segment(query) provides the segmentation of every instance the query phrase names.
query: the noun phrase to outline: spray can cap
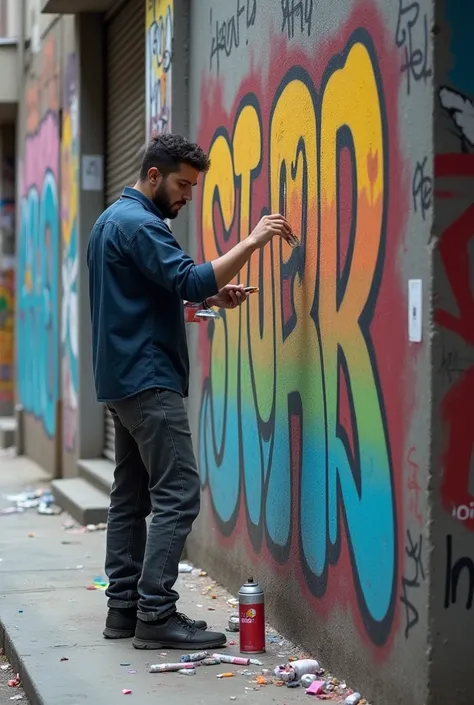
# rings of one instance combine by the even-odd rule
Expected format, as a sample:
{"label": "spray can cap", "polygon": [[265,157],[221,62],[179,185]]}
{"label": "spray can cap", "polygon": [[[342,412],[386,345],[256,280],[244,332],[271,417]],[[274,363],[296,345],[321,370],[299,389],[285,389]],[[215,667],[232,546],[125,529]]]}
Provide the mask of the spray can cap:
{"label": "spray can cap", "polygon": [[250,576],[247,581],[240,589],[239,594],[243,595],[245,594],[250,595],[263,594],[263,591],[261,587],[254,579],[254,577]]}

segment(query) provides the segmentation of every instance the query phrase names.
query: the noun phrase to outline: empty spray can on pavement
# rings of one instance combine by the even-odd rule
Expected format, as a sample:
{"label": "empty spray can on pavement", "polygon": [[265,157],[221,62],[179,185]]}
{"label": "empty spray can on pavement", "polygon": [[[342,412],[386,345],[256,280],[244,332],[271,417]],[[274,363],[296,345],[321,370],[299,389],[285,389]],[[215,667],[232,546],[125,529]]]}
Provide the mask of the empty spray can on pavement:
{"label": "empty spray can on pavement", "polygon": [[240,651],[243,653],[261,653],[265,652],[265,624],[264,601],[264,593],[262,588],[250,577],[247,582],[239,589],[239,616],[240,638]]}
{"label": "empty spray can on pavement", "polygon": [[284,682],[290,682],[301,679],[303,676],[311,674],[317,675],[321,671],[319,662],[313,659],[300,659],[285,665],[277,666],[274,670],[274,675]]}

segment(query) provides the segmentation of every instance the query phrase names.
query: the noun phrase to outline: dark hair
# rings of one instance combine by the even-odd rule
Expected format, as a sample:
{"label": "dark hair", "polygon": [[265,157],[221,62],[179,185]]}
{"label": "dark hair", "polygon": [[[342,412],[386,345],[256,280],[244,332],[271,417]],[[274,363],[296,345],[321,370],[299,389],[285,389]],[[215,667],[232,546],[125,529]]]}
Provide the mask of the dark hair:
{"label": "dark hair", "polygon": [[153,167],[157,168],[163,176],[167,177],[170,173],[178,171],[180,164],[185,163],[191,166],[200,172],[208,172],[210,165],[210,161],[207,155],[197,144],[189,142],[186,138],[176,134],[160,134],[153,137],[149,143],[143,156],[140,171],[139,177],[141,181],[146,181],[149,169]]}

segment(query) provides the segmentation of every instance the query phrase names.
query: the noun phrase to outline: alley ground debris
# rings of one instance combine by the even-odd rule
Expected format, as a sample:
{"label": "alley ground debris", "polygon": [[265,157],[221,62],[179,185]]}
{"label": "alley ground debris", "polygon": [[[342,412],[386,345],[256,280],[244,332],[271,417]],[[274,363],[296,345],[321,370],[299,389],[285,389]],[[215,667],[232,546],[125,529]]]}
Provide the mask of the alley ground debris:
{"label": "alley ground debris", "polygon": [[13,705],[13,703],[18,702],[22,705],[29,705],[29,702],[21,685],[12,685],[16,680],[17,675],[0,648],[0,705]]}
{"label": "alley ground debris", "polygon": [[[103,570],[105,527],[79,527],[65,514],[39,512],[35,501],[28,510],[0,515],[0,643],[14,667],[8,670],[7,682],[19,673],[26,695],[20,687],[7,687],[6,697],[0,688],[0,704],[16,702],[9,699],[23,694],[25,705],[66,705],[112,703],[125,696],[130,703],[155,704],[157,695],[168,705],[218,705],[228,701],[262,705],[287,705],[309,701],[327,700],[342,705],[353,690],[324,670],[317,677],[327,687],[312,697],[306,694],[307,687],[288,684],[275,675],[275,667],[311,656],[285,639],[271,628],[267,627],[267,653],[257,656],[263,665],[206,664],[195,668],[193,678],[184,677],[187,671],[150,673],[151,665],[179,662],[182,653],[175,651],[142,652],[132,649],[131,640],[109,641],[102,638],[102,628],[106,613],[105,587],[106,582]],[[178,587],[181,597],[179,608],[193,618],[205,618],[211,628],[227,632],[228,643],[224,653],[239,657],[238,633],[229,630],[229,619],[235,612],[236,600],[202,570],[186,563],[181,568]],[[25,458],[18,458],[11,453],[0,455],[0,510],[13,505],[11,497],[36,487],[47,491],[47,477],[37,465]],[[226,677],[218,677],[223,673],[231,673]]]}

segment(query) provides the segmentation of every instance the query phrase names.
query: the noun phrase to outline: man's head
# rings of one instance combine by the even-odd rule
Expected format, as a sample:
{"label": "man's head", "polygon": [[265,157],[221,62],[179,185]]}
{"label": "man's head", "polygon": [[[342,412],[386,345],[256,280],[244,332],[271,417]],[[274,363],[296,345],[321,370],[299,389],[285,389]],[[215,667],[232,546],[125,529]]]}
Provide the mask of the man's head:
{"label": "man's head", "polygon": [[170,134],[163,134],[155,137],[151,140],[143,156],[139,178],[140,189],[150,198],[165,218],[174,219],[185,204],[192,199],[192,188],[196,185],[199,174],[208,171],[210,164],[208,157],[198,145],[191,143],[182,136]]}

